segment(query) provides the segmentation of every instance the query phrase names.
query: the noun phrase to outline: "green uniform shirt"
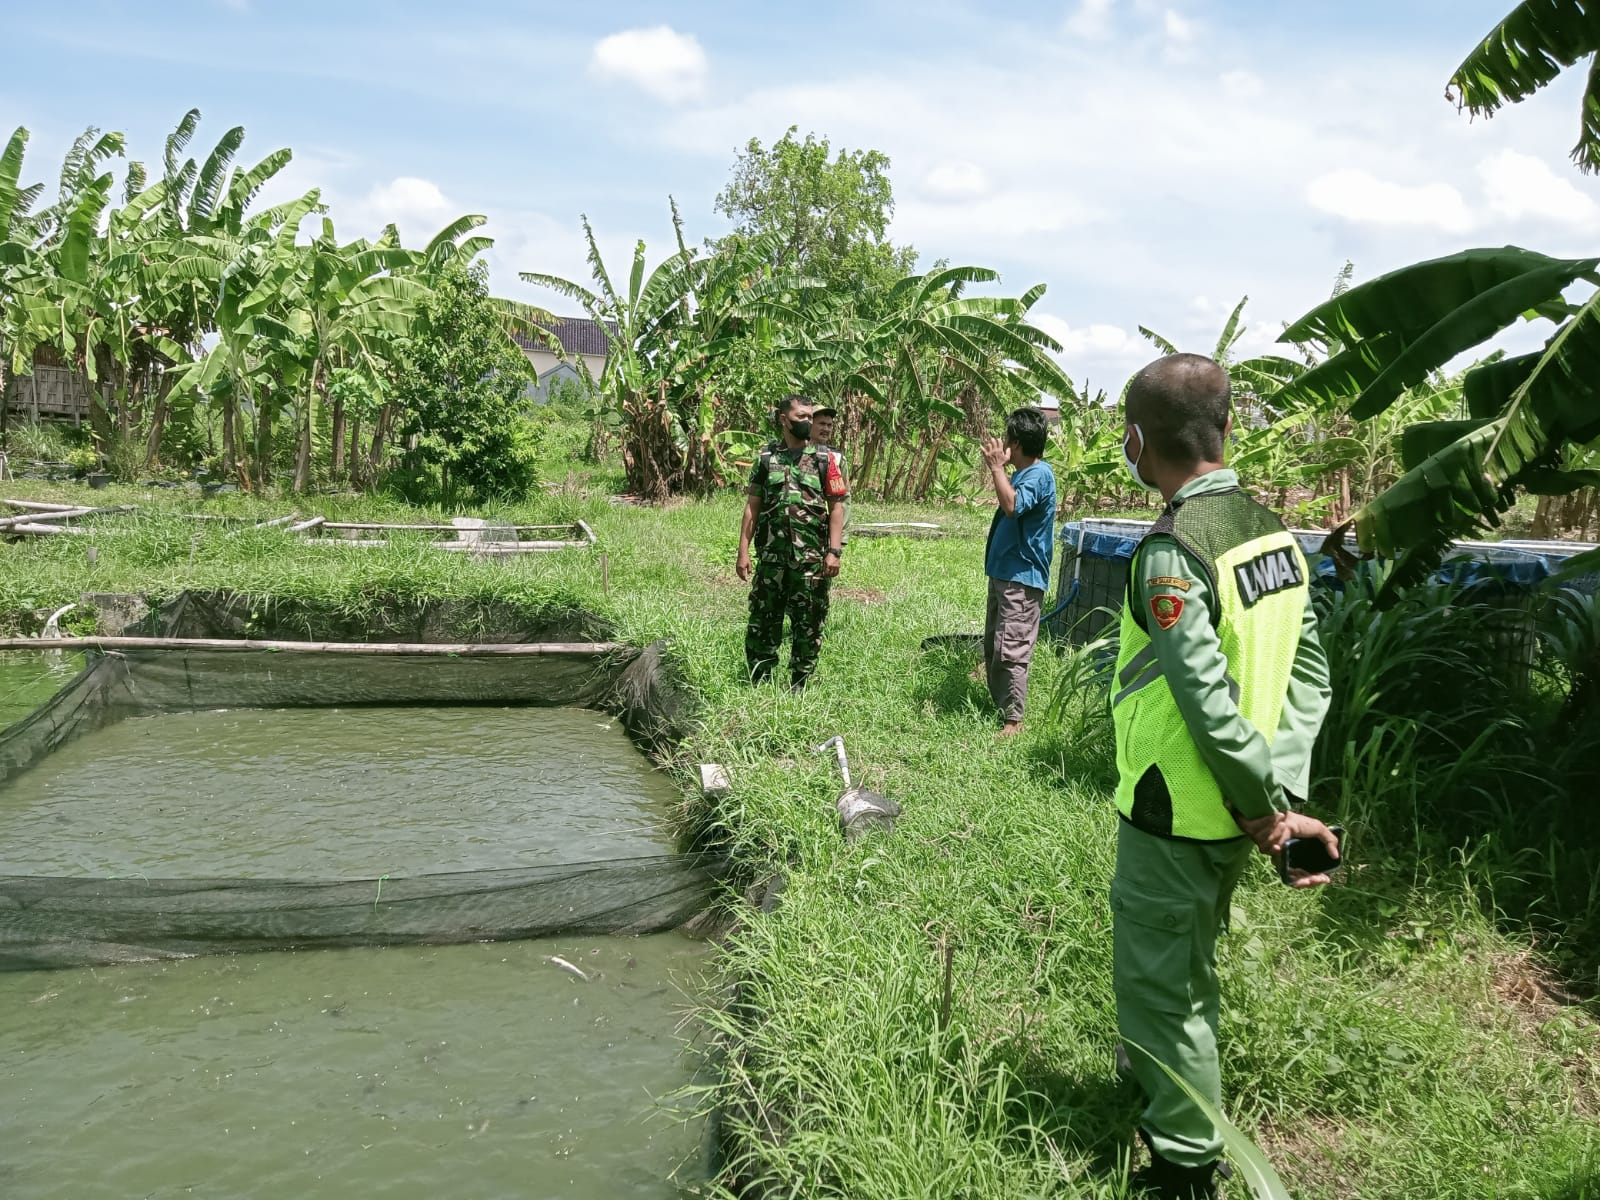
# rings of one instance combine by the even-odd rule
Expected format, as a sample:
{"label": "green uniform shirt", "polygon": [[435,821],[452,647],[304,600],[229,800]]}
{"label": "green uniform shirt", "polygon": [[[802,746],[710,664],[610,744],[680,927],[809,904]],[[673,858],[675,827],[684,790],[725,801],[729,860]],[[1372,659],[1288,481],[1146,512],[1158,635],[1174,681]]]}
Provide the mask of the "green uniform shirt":
{"label": "green uniform shirt", "polygon": [[[1146,541],[1132,562],[1133,592],[1142,611],[1149,612],[1156,597],[1181,599],[1181,615],[1169,629],[1150,621],[1149,631],[1163,674],[1199,752],[1224,795],[1239,814],[1252,819],[1289,808],[1285,793],[1303,800],[1308,792],[1312,749],[1330,700],[1328,664],[1318,638],[1316,617],[1308,595],[1301,634],[1278,730],[1271,743],[1240,713],[1227,684],[1227,664],[1212,618],[1213,599],[1205,568],[1172,537],[1157,535]],[[1174,495],[1177,500],[1238,487],[1236,472],[1223,468],[1189,482]]]}
{"label": "green uniform shirt", "polygon": [[759,501],[754,541],[755,556],[763,563],[792,563],[814,566],[823,564],[829,532],[829,512],[832,502],[847,500],[848,490],[837,455],[810,446],[792,450],[780,445],[762,451],[753,465],[747,491]]}

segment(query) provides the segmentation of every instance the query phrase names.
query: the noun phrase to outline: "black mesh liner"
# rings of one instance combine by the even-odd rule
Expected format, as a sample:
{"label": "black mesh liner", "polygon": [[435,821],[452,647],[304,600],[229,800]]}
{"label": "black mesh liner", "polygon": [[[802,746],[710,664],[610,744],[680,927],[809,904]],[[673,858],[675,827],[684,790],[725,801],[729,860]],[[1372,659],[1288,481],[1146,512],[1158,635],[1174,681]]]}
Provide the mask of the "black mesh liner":
{"label": "black mesh liner", "polygon": [[[79,965],[221,951],[374,944],[463,942],[560,934],[643,933],[675,928],[707,906],[718,865],[696,855],[655,855],[619,860],[352,881],[203,878],[60,878],[0,875],[0,970]],[[645,650],[597,656],[505,656],[342,655],[334,652],[238,650],[138,650],[92,655],[88,667],[30,717],[0,732],[0,805],[8,782],[67,741],[127,716],[217,708],[477,703],[593,706],[618,714],[635,737],[661,747],[685,736],[689,702],[657,645]]]}

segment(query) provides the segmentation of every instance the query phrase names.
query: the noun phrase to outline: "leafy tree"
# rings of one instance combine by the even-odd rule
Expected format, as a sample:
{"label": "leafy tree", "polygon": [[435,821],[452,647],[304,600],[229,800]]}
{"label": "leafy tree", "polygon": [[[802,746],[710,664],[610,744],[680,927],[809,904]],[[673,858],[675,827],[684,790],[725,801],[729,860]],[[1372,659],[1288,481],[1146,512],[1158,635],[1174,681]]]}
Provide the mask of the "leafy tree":
{"label": "leafy tree", "polygon": [[537,483],[533,426],[521,417],[524,390],[535,378],[527,357],[504,337],[503,316],[488,291],[485,265],[457,263],[447,266],[418,307],[416,335],[407,339],[394,395],[402,413],[401,435],[416,442],[407,455],[408,467],[437,473],[434,493],[443,498],[520,499]]}
{"label": "leafy tree", "polygon": [[[870,293],[886,287],[915,268],[915,249],[895,246],[888,240],[888,225],[895,209],[887,156],[875,150],[833,152],[829,141],[808,133],[802,142],[793,126],[769,148],[753,137],[736,159],[730,181],[715,201],[716,210],[734,222],[733,238],[771,238],[773,267],[792,267],[837,291]],[[725,247],[730,239],[725,238],[715,245]]]}

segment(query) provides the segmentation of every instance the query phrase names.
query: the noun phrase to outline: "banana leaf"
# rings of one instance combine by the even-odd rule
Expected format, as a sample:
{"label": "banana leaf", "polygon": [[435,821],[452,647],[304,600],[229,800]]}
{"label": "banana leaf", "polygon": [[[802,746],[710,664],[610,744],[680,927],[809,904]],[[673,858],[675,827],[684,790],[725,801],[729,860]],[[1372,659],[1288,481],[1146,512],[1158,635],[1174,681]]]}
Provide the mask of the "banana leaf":
{"label": "banana leaf", "polygon": [[1595,279],[1600,259],[1562,260],[1514,247],[1468,251],[1403,268],[1336,296],[1290,326],[1279,341],[1294,343],[1318,340],[1345,344],[1348,348],[1289,384],[1278,397],[1279,404],[1306,402],[1325,406],[1353,399],[1349,413],[1360,420],[1376,415],[1448,362],[1516,322],[1538,305],[1557,298],[1579,278]]}
{"label": "banana leaf", "polygon": [[1148,1050],[1134,1042],[1128,1041],[1127,1046],[1158,1066],[1215,1125],[1222,1139],[1226,1156],[1238,1175],[1246,1183],[1256,1200],[1292,1200],[1287,1189],[1259,1147],[1212,1103],[1189,1083]]}
{"label": "banana leaf", "polygon": [[[1592,0],[1523,0],[1464,60],[1450,80],[1449,93],[1475,116],[1491,116],[1503,106],[1523,100],[1556,79],[1566,69],[1600,51],[1600,11]],[[1600,171],[1600,75],[1592,62],[1582,103],[1582,123],[1579,140],[1572,153],[1573,160],[1586,172]]]}

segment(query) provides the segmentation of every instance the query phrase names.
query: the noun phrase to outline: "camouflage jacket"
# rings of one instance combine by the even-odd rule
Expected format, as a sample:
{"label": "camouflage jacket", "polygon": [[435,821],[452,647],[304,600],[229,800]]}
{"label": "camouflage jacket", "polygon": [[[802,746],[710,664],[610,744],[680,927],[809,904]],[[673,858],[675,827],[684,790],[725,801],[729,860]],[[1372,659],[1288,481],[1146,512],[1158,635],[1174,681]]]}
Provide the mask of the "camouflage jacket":
{"label": "camouflage jacket", "polygon": [[838,456],[812,447],[792,451],[777,444],[764,447],[752,468],[748,491],[759,500],[753,551],[761,561],[813,564],[822,562],[827,547],[829,501],[846,499],[848,492]]}

